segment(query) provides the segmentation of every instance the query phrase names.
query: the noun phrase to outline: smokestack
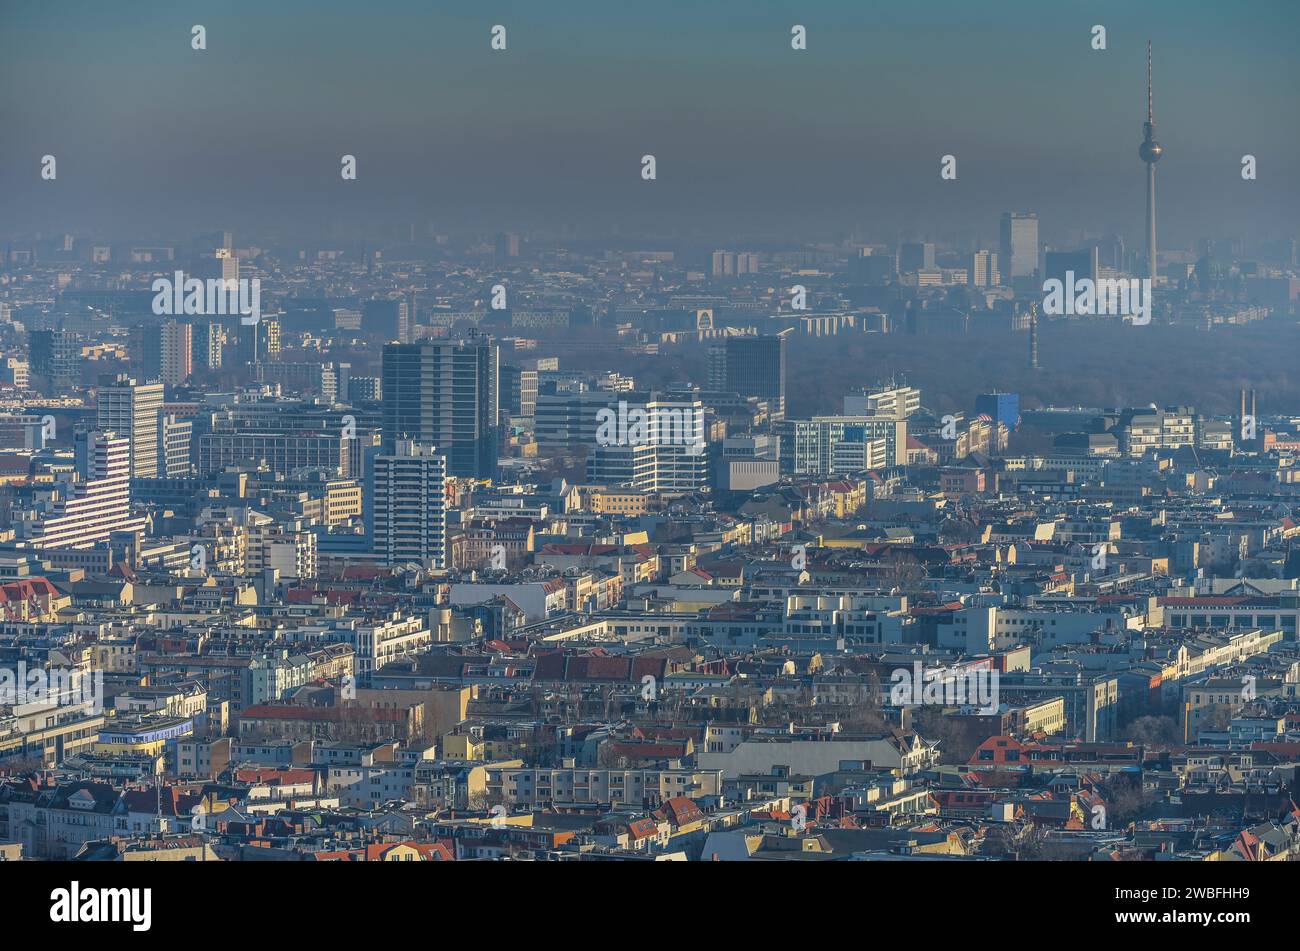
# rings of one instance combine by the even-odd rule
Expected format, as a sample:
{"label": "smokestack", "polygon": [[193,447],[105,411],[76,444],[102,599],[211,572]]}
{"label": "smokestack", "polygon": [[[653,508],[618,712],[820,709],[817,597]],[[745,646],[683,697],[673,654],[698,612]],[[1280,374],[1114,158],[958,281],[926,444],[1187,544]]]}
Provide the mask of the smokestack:
{"label": "smokestack", "polygon": [[1240,404],[1238,420],[1238,424],[1235,441],[1238,447],[1244,446],[1245,440],[1245,422],[1247,414],[1247,392],[1245,388],[1241,388],[1239,392],[1239,400]]}
{"label": "smokestack", "polygon": [[1256,391],[1252,388],[1250,391],[1250,415],[1254,421],[1255,419],[1257,425],[1258,423],[1256,417]]}

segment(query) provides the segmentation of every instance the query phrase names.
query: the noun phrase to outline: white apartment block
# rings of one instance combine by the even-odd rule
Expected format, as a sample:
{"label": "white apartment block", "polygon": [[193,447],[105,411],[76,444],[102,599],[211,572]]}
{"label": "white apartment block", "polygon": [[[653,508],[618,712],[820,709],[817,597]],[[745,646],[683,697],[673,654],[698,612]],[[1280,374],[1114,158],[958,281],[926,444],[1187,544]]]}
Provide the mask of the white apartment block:
{"label": "white apartment block", "polygon": [[48,490],[39,492],[32,509],[16,514],[15,526],[21,539],[37,549],[64,548],[87,548],[108,539],[114,531],[143,531],[145,519],[131,515],[129,487],[130,441],[109,431],[88,434],[81,451],[83,478],[76,482],[70,475],[56,483]]}

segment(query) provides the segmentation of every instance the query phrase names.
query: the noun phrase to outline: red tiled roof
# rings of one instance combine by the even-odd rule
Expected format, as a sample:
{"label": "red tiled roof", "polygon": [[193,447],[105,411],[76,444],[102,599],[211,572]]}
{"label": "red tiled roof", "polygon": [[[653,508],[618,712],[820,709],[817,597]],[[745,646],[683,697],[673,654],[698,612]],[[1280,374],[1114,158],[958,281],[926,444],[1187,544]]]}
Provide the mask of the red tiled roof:
{"label": "red tiled roof", "polygon": [[260,768],[237,769],[234,775],[237,782],[253,784],[257,783],[274,786],[295,784],[309,784],[313,782],[315,774],[311,769],[294,769]]}
{"label": "red tiled roof", "polygon": [[58,597],[62,594],[56,586],[44,577],[22,579],[0,584],[0,603],[29,600],[34,597]]}

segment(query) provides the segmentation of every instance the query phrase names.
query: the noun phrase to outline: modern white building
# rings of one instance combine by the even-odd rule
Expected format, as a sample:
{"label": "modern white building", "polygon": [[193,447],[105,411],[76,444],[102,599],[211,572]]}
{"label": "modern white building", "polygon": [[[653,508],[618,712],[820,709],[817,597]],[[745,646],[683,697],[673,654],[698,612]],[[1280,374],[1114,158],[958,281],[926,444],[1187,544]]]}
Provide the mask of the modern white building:
{"label": "modern white building", "polygon": [[131,515],[129,486],[130,441],[112,432],[91,432],[79,438],[77,449],[77,475],[67,474],[49,487],[38,492],[30,509],[15,514],[15,525],[19,538],[35,548],[86,548],[109,538],[112,533],[122,531],[143,531],[146,518]]}
{"label": "modern white building", "polygon": [[415,562],[430,568],[446,567],[446,459],[432,446],[409,440],[397,440],[392,453],[375,455],[373,463],[373,551],[388,565]]}
{"label": "modern white building", "polygon": [[100,430],[114,432],[130,441],[130,476],[136,478],[155,478],[160,476],[160,424],[164,403],[164,385],[160,383],[141,383],[123,374],[102,381],[97,390],[97,425]]}

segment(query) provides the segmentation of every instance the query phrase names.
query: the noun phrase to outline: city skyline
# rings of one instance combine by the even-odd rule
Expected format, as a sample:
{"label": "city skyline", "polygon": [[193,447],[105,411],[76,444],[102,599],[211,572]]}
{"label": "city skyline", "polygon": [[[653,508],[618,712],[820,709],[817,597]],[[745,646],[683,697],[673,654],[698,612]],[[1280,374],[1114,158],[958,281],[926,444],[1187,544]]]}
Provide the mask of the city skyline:
{"label": "city skyline", "polygon": [[1020,0],[879,5],[844,0],[457,5],[412,0],[99,5],[72,0],[0,11],[0,861],[15,924],[114,925],[180,944],[217,894],[225,931],[301,938],[317,920],[373,943],[397,916],[451,907],[430,891],[513,865],[528,887],[474,892],[514,920],[592,926],[585,891],[571,914],[559,904],[593,862],[608,896],[649,864],[743,863],[801,881],[818,865],[856,894],[909,894],[951,919],[982,923],[1014,899],[1018,924],[1234,928],[1286,917],[1284,862],[1300,862],[1300,150],[1294,4],[1099,0],[1084,10]]}

